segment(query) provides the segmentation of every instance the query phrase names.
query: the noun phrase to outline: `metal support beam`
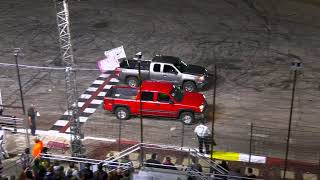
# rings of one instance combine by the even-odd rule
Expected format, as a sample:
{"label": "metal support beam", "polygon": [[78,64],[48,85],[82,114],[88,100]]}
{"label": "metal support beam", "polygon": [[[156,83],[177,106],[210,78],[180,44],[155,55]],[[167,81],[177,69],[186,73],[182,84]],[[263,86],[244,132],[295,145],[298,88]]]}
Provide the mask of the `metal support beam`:
{"label": "metal support beam", "polygon": [[57,65],[65,65],[66,67],[65,73],[67,105],[68,113],[68,118],[70,125],[71,144],[72,156],[83,156],[83,149],[82,145],[81,138],[82,137],[80,124],[78,111],[79,109],[77,100],[78,98],[76,82],[76,75],[74,69],[74,59],[72,46],[71,41],[70,29],[69,14],[67,0],[55,0],[56,12],[57,21],[59,37],[61,55],[62,57],[61,61],[58,62]]}

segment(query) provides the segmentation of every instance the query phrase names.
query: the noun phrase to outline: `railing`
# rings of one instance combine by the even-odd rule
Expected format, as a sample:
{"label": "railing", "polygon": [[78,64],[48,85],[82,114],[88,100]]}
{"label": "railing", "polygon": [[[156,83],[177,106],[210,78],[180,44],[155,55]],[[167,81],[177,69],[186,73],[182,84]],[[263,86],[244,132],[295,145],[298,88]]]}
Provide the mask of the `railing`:
{"label": "railing", "polygon": [[[227,175],[229,172],[214,161],[204,156],[204,154],[199,153],[196,149],[192,148],[163,145],[156,144],[140,143],[128,148],[113,156],[106,159],[105,161],[109,161],[113,162],[125,156],[137,151],[143,151],[147,149],[153,149],[171,151],[177,151],[182,153],[186,153],[194,157],[202,160],[207,163],[207,164],[211,170],[211,167],[217,174],[222,175]],[[187,171],[191,174],[198,175],[201,179],[207,177],[202,174],[203,173],[195,172],[192,170]],[[175,167],[180,167],[181,169],[186,168],[183,166],[173,166],[170,168]],[[162,167],[169,167],[171,166],[165,165],[159,165]],[[149,163],[143,162],[141,163],[144,165]]]}
{"label": "railing", "polygon": [[15,148],[15,153],[18,154],[23,152],[25,148],[30,147],[29,137],[28,126],[25,120],[21,118],[17,118],[13,116],[0,116],[0,126],[5,130],[11,131],[11,133],[23,133],[24,135],[25,140],[22,145],[17,146],[16,150]]}
{"label": "railing", "polygon": [[83,163],[88,163],[92,165],[97,165],[101,163],[104,165],[102,166],[108,167],[121,168],[125,170],[127,170],[132,167],[132,164],[130,163],[121,163],[113,160],[107,161],[109,160],[101,160],[86,158],[76,157],[59,155],[47,154],[40,154],[41,159],[57,160],[59,161],[68,162],[79,163],[79,164]]}

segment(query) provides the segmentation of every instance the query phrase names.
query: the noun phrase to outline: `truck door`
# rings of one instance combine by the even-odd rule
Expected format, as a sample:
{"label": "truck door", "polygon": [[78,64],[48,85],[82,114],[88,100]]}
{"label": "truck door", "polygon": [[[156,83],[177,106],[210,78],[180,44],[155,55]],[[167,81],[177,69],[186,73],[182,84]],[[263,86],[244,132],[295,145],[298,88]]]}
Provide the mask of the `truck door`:
{"label": "truck door", "polygon": [[161,66],[163,65],[159,63],[151,63],[150,75],[150,79],[152,80],[163,81],[162,68]]}
{"label": "truck door", "polygon": [[162,74],[164,82],[165,81],[170,82],[174,84],[180,84],[179,81],[180,80],[180,76],[179,72],[175,67],[171,65],[165,64],[163,68],[163,74]]}
{"label": "truck door", "polygon": [[168,95],[164,93],[157,93],[156,105],[159,116],[172,117],[177,117],[177,112],[178,112],[175,107],[174,102],[169,95]]}
{"label": "truck door", "polygon": [[[145,115],[157,115],[156,108],[157,108],[156,106],[156,102],[154,100],[154,92],[152,92],[142,91],[141,96],[142,110],[142,114]],[[137,103],[138,107],[138,109],[140,109],[140,103]],[[138,113],[139,115],[139,111],[138,110]]]}

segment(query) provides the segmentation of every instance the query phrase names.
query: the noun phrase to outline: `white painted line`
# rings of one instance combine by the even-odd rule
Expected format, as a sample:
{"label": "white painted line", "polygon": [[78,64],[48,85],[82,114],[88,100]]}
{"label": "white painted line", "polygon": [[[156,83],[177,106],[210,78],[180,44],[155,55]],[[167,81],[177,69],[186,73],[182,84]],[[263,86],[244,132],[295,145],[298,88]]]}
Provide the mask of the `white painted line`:
{"label": "white painted line", "polygon": [[78,102],[78,107],[82,107],[85,103],[83,102]]}
{"label": "white painted line", "polygon": [[93,99],[95,100],[92,100],[91,104],[99,104],[100,105],[103,101],[104,100],[99,100]]}
{"label": "white painted line", "polygon": [[83,138],[85,139],[83,140],[97,140],[111,142],[116,142],[116,139],[103,138],[95,137],[88,136]]}
{"label": "white painted line", "polygon": [[69,121],[65,120],[60,120],[56,121],[57,122],[53,125],[59,126],[63,126],[63,127],[68,124]]}
{"label": "white painted line", "polygon": [[83,123],[87,121],[88,117],[84,117],[80,116],[79,119],[79,121]]}
{"label": "white painted line", "polygon": [[87,108],[82,112],[89,113],[93,113],[97,110],[94,108]]}
{"label": "white painted line", "polygon": [[89,94],[81,94],[80,98],[87,99],[88,99],[92,96]]}
{"label": "white painted line", "polygon": [[264,138],[269,137],[269,135],[263,134],[261,134],[253,133],[252,136],[260,137]]}
{"label": "white painted line", "polygon": [[[69,111],[69,114],[67,110],[66,112],[65,110],[64,115],[71,115],[71,111]],[[75,103],[74,102],[74,104],[75,104]]]}
{"label": "white painted line", "polygon": [[119,80],[115,78],[113,78],[109,81],[112,82],[119,82]]}
{"label": "white painted line", "polygon": [[103,84],[105,82],[101,80],[96,80],[92,83],[95,84]]}
{"label": "white painted line", "polygon": [[97,91],[98,88],[92,87],[90,87],[86,90],[89,91]]}
{"label": "white painted line", "polygon": [[111,75],[109,74],[102,74],[98,77],[107,78]]}
{"label": "white painted line", "polygon": [[48,133],[51,134],[59,133],[59,131],[55,130],[48,130]]}
{"label": "white painted line", "polygon": [[104,86],[104,89],[109,89],[114,85],[110,85],[108,84]]}
{"label": "white painted line", "polygon": [[[256,163],[264,163],[262,164],[266,163],[266,157],[262,156],[251,155],[251,157],[250,161]],[[239,161],[245,162],[249,162],[250,155],[248,154],[244,154],[240,153],[239,156]]]}
{"label": "white painted line", "polygon": [[101,92],[97,95],[99,96],[103,96],[103,98],[106,94],[106,92]]}

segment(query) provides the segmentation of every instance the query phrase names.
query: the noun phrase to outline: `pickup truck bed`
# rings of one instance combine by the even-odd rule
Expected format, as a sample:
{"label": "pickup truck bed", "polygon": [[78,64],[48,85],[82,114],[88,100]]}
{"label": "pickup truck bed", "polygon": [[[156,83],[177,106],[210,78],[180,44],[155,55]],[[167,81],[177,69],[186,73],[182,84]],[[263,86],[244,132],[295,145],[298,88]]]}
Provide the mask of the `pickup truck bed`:
{"label": "pickup truck bed", "polygon": [[[210,77],[206,69],[200,66],[192,65],[188,65],[176,57],[168,56],[157,56],[150,60],[142,60],[140,65],[141,69],[141,75],[142,81],[147,80],[162,81],[169,82],[175,85],[183,87],[184,90],[191,92],[200,89],[209,84]],[[123,59],[121,63],[120,62],[120,67],[116,69],[117,74],[120,80],[126,82],[129,86],[134,87],[138,87],[138,75],[139,61],[132,59]]]}

